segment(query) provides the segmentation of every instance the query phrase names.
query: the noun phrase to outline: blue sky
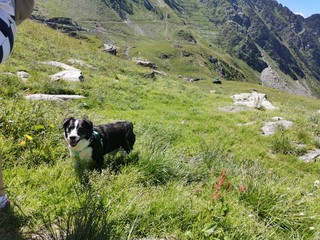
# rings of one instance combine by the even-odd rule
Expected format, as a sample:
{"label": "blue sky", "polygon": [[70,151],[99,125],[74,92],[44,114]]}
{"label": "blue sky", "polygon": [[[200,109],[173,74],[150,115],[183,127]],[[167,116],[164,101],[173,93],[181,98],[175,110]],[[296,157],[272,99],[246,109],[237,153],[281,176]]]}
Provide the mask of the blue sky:
{"label": "blue sky", "polygon": [[278,2],[279,3],[287,7],[294,13],[303,15],[304,17],[308,17],[312,15],[312,14],[319,13],[320,15],[320,0],[277,0]]}

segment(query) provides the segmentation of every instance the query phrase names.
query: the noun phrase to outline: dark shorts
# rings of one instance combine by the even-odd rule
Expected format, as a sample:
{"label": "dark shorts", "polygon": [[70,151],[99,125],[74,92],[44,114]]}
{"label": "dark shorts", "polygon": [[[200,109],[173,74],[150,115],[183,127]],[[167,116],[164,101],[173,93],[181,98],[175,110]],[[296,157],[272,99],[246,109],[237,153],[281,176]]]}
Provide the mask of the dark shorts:
{"label": "dark shorts", "polygon": [[15,36],[16,32],[16,24],[14,18],[14,16],[10,16],[0,9],[0,63],[2,63],[10,54],[12,50],[14,43]]}

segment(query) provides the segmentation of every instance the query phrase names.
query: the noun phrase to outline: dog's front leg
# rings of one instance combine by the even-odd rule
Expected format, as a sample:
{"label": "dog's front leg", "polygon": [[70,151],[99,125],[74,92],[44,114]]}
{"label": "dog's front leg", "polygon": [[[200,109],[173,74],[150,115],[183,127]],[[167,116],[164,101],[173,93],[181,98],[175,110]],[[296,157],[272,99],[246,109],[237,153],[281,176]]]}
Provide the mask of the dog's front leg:
{"label": "dog's front leg", "polygon": [[74,168],[78,169],[80,165],[80,159],[78,157],[72,156],[71,157],[71,158]]}
{"label": "dog's front leg", "polygon": [[94,160],[96,164],[95,163],[96,167],[96,169],[100,174],[102,171],[104,159],[102,156],[102,158],[100,157],[96,159],[94,159]]}
{"label": "dog's front leg", "polygon": [[70,157],[72,161],[73,165],[75,168],[79,167],[79,158],[76,154],[75,152],[70,149],[69,148],[70,156]]}

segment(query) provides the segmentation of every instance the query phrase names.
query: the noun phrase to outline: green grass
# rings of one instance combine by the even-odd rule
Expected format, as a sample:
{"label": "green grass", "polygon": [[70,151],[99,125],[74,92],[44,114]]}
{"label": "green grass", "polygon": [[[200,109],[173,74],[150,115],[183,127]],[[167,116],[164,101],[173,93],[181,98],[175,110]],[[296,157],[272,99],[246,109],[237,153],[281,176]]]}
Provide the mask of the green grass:
{"label": "green grass", "polygon": [[[144,76],[151,70],[140,67],[134,63],[102,52],[100,48],[101,43],[97,38],[74,39],[36,23],[28,21],[20,25],[15,47],[11,56],[0,68],[1,95],[0,104],[0,144],[4,162],[4,179],[12,204],[10,214],[0,214],[0,239],[28,239],[32,236],[37,236],[41,239],[137,239],[141,238],[202,239],[318,239],[320,232],[319,209],[319,189],[313,186],[313,182],[319,178],[319,163],[305,163],[297,160],[302,153],[320,146],[315,139],[319,134],[319,100],[285,93],[253,84],[223,81],[222,85],[213,85],[209,79],[199,82],[189,83],[178,77],[178,73],[173,71],[167,76],[156,76],[155,80]],[[105,157],[104,167],[101,174],[85,169],[80,174],[73,167],[60,125],[66,116],[87,117],[97,124],[123,119],[133,121],[137,139],[133,152],[127,156],[120,154]],[[231,95],[243,92],[250,92],[253,88],[268,95],[268,99],[280,109],[276,111],[257,110],[235,113],[222,112],[218,108],[232,105]],[[66,63],[70,58],[82,60],[96,69],[80,67],[86,79],[85,83],[51,82],[49,76],[60,70],[40,63],[47,61],[58,61]],[[22,97],[28,93],[70,93],[86,95],[86,99],[63,102],[29,102]],[[261,136],[260,128],[275,115],[294,122],[293,129],[280,131],[272,137]],[[27,82],[23,82],[15,76],[16,71],[23,69],[31,74]],[[238,126],[237,123],[254,122],[248,126]],[[297,149],[295,143],[305,144],[303,149]],[[175,53],[169,47],[167,53]],[[15,75],[2,74],[8,72]]]}

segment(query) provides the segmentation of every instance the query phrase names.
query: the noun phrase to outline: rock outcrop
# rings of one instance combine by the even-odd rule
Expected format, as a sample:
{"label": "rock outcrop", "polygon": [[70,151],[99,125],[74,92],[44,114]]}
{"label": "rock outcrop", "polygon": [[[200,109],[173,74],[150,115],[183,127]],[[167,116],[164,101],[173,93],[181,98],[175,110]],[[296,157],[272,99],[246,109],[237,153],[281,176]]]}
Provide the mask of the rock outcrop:
{"label": "rock outcrop", "polygon": [[280,117],[273,117],[270,122],[265,123],[265,124],[262,128],[262,134],[266,136],[269,136],[274,134],[275,133],[282,127],[286,129],[290,129],[292,127],[293,123],[293,122],[286,120]]}
{"label": "rock outcrop", "polygon": [[24,97],[29,100],[30,100],[55,101],[67,100],[82,99],[86,97],[79,95],[60,95],[42,94],[31,94]]}
{"label": "rock outcrop", "polygon": [[59,72],[51,76],[51,80],[56,81],[61,80],[65,80],[75,82],[82,82],[84,81],[84,77],[82,71],[72,66],[59,62],[54,61],[51,61],[47,62],[41,62],[44,64],[53,66],[65,69],[65,70]]}
{"label": "rock outcrop", "polygon": [[234,105],[241,105],[246,106],[252,108],[256,108],[258,109],[263,108],[271,110],[275,110],[279,108],[273,106],[267,99],[267,95],[265,94],[254,92],[251,93],[244,93],[233,95],[232,98],[234,101]]}

